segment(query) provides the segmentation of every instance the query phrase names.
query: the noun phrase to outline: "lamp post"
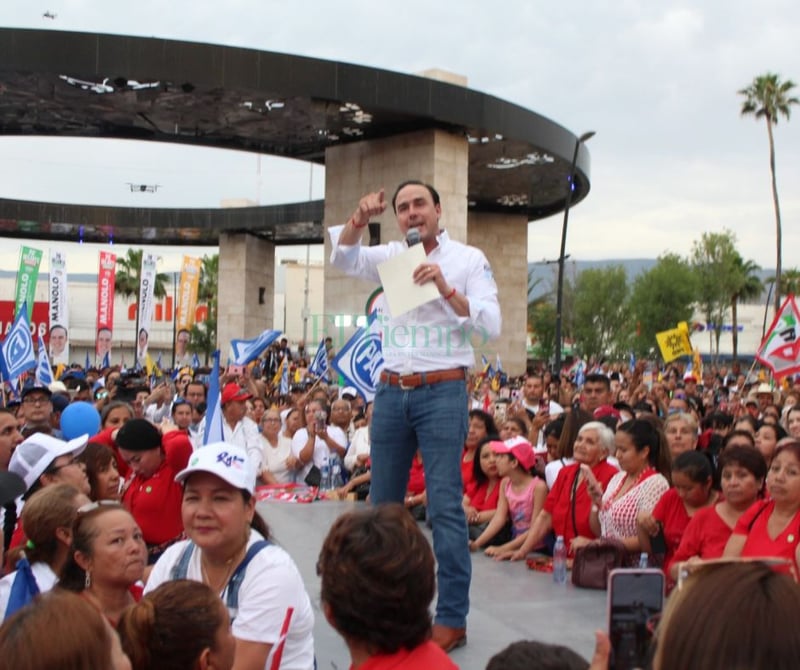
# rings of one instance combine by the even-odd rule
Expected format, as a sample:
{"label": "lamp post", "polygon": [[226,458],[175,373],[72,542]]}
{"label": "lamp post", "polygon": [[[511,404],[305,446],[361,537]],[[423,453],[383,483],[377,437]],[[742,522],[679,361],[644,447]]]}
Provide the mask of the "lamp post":
{"label": "lamp post", "polygon": [[574,179],[578,154],[581,145],[595,135],[595,131],[587,131],[576,139],[569,175],[562,228],[560,251],[558,260],[557,298],[555,333],[555,356],[554,373],[560,375],[561,368],[562,340],[563,282],[566,238],[569,212],[574,184]]}

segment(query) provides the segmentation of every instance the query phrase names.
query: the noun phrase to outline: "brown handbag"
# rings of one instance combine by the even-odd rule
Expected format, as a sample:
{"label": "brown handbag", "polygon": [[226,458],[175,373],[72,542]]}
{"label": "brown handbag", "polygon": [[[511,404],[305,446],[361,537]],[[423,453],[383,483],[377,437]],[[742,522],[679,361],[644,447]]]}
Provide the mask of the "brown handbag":
{"label": "brown handbag", "polygon": [[602,538],[591,542],[576,550],[572,570],[572,584],[577,587],[605,590],[607,588],[608,576],[611,571],[617,568],[626,567],[628,560],[628,554],[622,542],[616,539],[608,538]]}

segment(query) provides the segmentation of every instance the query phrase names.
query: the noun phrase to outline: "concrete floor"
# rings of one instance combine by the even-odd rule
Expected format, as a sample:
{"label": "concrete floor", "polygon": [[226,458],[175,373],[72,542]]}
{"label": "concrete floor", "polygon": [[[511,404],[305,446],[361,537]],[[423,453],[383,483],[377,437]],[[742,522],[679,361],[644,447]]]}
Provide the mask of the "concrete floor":
{"label": "concrete floor", "polygon": [[[555,585],[550,574],[531,571],[522,563],[498,563],[480,553],[472,555],[473,571],[467,645],[451,653],[451,659],[464,670],[483,670],[491,657],[512,642],[523,639],[533,639],[566,645],[589,660],[593,651],[595,629],[606,628],[606,592],[577,589],[570,585]],[[320,547],[329,527],[337,516],[361,503],[318,501],[310,504],[270,502],[259,503],[259,510],[270,526],[275,539],[292,555],[302,574],[310,597],[315,608],[315,646],[319,670],[348,670],[349,656],[343,641],[326,622],[319,608],[320,583],[314,570]]]}

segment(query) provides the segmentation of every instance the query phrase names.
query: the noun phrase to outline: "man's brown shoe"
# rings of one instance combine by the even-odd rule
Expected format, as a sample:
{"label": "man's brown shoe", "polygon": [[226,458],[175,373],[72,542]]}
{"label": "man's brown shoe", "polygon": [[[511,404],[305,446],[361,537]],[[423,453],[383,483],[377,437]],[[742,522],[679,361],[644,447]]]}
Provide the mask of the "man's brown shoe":
{"label": "man's brown shoe", "polygon": [[450,652],[452,650],[466,645],[467,640],[465,628],[454,628],[438,624],[434,624],[432,628],[432,636],[431,640],[446,652]]}

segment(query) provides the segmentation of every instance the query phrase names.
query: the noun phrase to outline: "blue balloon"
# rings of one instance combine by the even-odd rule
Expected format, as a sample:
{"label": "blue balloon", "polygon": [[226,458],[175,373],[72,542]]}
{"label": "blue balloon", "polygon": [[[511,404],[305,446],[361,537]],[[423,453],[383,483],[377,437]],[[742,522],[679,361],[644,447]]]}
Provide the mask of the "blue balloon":
{"label": "blue balloon", "polygon": [[85,434],[92,436],[99,432],[101,421],[100,415],[96,408],[91,403],[85,402],[73,402],[68,405],[61,414],[61,430],[65,440],[70,440]]}

